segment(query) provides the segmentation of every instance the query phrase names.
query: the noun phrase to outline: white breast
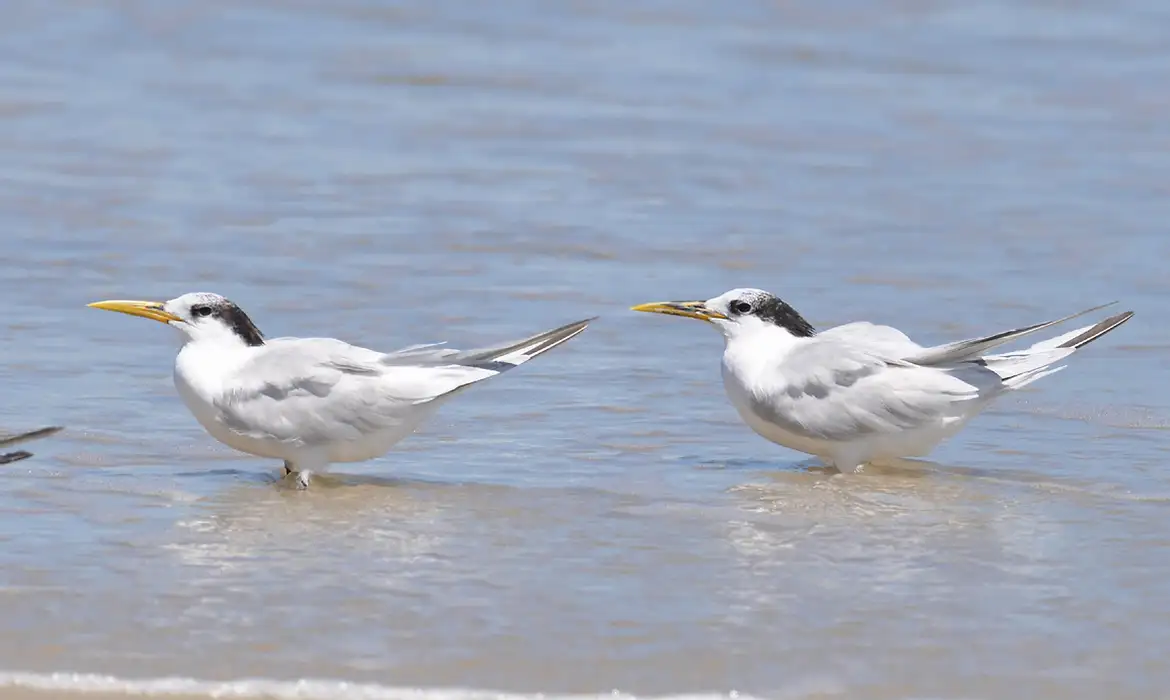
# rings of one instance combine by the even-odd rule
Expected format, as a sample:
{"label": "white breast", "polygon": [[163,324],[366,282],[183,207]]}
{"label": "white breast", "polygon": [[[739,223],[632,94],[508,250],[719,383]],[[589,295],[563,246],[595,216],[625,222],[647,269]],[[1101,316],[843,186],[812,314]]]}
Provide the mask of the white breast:
{"label": "white breast", "polygon": [[756,433],[768,440],[799,452],[829,459],[831,446],[823,441],[794,433],[756,414],[752,406],[752,392],[758,388],[760,377],[773,375],[772,369],[783,361],[785,355],[797,342],[793,337],[780,329],[771,326],[758,328],[752,333],[745,333],[733,339],[728,339],[722,359],[722,377],[726,393],[743,421]]}
{"label": "white breast", "polygon": [[173,376],[174,384],[179,395],[188,409],[200,424],[212,437],[230,447],[253,455],[277,459],[291,459],[288,446],[273,440],[260,440],[240,435],[226,428],[221,421],[214,401],[222,395],[226,374],[245,360],[243,353],[234,350],[198,343],[189,343],[182,348],[177,356]]}
{"label": "white breast", "polygon": [[747,382],[740,372],[735,371],[725,360],[722,366],[722,377],[725,390],[732,404],[743,421],[756,433],[770,441],[796,451],[829,459],[831,449],[822,441],[800,436],[785,430],[781,427],[765,420],[753,411]]}

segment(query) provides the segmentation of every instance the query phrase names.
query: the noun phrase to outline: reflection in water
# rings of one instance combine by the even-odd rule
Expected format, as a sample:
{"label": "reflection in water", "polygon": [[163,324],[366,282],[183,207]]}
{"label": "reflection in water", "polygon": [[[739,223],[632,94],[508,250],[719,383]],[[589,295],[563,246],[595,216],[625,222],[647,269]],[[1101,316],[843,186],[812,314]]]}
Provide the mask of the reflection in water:
{"label": "reflection in water", "polygon": [[208,570],[204,573],[213,578],[224,573],[240,576],[240,567],[263,567],[266,576],[273,574],[272,556],[281,558],[280,571],[336,571],[338,561],[378,562],[375,571],[381,574],[400,572],[416,557],[434,555],[444,538],[441,519],[447,508],[442,499],[432,496],[433,484],[373,476],[342,476],[331,474],[322,480],[319,492],[304,493],[270,484],[265,486],[247,485],[232,487],[203,505],[201,517],[176,522],[176,527],[190,531],[192,537],[168,546],[184,563]]}

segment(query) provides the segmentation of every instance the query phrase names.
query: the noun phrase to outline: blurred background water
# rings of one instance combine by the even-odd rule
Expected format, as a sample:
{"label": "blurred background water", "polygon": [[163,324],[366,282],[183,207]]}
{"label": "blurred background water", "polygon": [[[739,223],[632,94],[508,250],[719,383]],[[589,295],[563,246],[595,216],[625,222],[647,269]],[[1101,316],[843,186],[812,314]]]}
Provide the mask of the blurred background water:
{"label": "blurred background water", "polygon": [[[0,428],[14,431],[61,423],[67,431],[29,447],[37,456],[6,467],[0,506],[0,693],[62,696],[68,691],[294,697],[473,697],[483,693],[747,694],[767,698],[1153,698],[1170,684],[1170,510],[1166,234],[1170,170],[1170,6],[1149,0],[1096,3],[1035,0],[780,3],[293,0],[11,0],[0,23],[0,299]],[[922,342],[940,342],[1045,320],[1118,298],[1137,318],[1073,359],[1071,368],[999,403],[918,467],[831,478],[740,425],[719,384],[719,335],[695,323],[626,312],[635,302],[713,296],[738,285],[771,289],[820,327],[860,319],[894,324]],[[381,349],[445,340],[458,348],[507,340],[590,315],[603,316],[585,335],[511,374],[466,393],[384,459],[344,466],[303,494],[274,488],[279,465],[233,453],[205,435],[176,398],[170,376],[176,342],[166,327],[84,308],[98,298],[170,298],[194,290],[230,296],[270,335],[329,335]]]}

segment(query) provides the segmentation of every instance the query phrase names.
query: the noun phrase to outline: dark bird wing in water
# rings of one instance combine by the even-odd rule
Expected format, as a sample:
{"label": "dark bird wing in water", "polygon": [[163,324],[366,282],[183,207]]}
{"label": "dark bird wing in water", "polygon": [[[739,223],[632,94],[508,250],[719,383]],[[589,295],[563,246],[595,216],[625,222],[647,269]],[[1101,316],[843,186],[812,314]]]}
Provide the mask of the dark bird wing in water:
{"label": "dark bird wing in water", "polygon": [[25,451],[17,451],[9,453],[0,454],[0,465],[12,463],[31,457],[32,453]]}
{"label": "dark bird wing in water", "polygon": [[52,435],[63,429],[62,427],[56,426],[54,427],[48,427],[20,434],[4,437],[0,437],[0,447],[9,447],[14,445]]}
{"label": "dark bird wing in water", "polygon": [[[5,448],[9,447],[32,440],[52,435],[62,430],[62,427],[54,426],[5,437],[0,437],[0,447]],[[31,457],[32,453],[22,450],[8,453],[0,454],[0,465],[7,464],[25,459]]]}

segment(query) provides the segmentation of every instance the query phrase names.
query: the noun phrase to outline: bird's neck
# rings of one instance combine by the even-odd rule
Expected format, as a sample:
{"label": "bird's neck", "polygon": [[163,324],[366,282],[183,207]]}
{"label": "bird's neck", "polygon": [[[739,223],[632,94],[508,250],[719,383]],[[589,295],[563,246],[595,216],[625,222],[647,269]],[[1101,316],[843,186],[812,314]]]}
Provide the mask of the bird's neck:
{"label": "bird's neck", "polygon": [[725,337],[724,363],[726,368],[738,373],[753,374],[773,368],[798,346],[810,341],[806,338],[795,336],[783,328],[769,324],[760,324],[747,327]]}
{"label": "bird's neck", "polygon": [[201,395],[212,396],[221,391],[227,379],[239,370],[243,365],[254,357],[259,348],[249,346],[242,342],[217,338],[202,340],[198,339],[190,340],[182,347],[176,359],[175,369],[176,381],[181,381],[197,391]]}

